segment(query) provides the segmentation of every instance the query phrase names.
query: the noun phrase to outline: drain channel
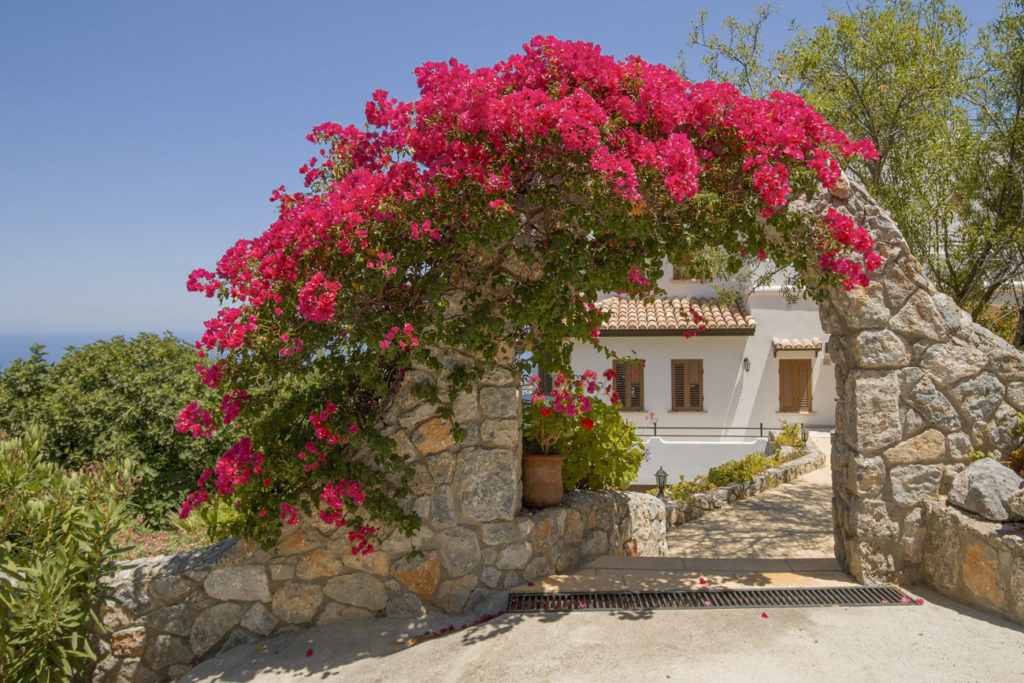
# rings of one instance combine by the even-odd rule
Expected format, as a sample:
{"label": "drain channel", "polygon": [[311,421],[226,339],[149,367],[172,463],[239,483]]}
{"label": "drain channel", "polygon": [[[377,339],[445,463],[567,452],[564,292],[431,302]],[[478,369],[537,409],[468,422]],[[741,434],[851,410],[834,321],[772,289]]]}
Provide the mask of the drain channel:
{"label": "drain channel", "polygon": [[588,610],[640,610],[805,607],[908,605],[916,603],[898,588],[889,586],[873,587],[857,586],[851,587],[741,589],[690,590],[636,592],[511,593],[509,597],[507,612],[513,613],[583,611]]}

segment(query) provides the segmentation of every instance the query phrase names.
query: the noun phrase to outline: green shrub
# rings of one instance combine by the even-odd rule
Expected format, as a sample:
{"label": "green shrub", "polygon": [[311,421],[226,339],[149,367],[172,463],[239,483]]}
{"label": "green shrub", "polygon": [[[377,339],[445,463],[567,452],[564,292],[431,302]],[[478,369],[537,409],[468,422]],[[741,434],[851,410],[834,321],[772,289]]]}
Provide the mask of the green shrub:
{"label": "green shrub", "polygon": [[137,463],[139,482],[132,501],[151,521],[162,522],[166,511],[178,505],[193,488],[202,469],[211,466],[229,445],[219,430],[211,439],[195,439],[174,430],[179,410],[192,400],[200,399],[211,405],[220,403],[220,394],[201,384],[195,368],[197,360],[194,347],[168,333],[162,337],[143,333],[129,340],[119,336],[70,349],[57,363],[47,363],[42,345],[33,345],[29,359],[18,359],[0,371],[0,432],[18,433],[29,423],[45,424],[48,432],[42,456],[67,468],[79,468],[99,460],[130,459]]}
{"label": "green shrub", "polygon": [[577,420],[571,429],[559,439],[556,451],[566,456],[563,466],[563,485],[567,491],[579,488],[592,490],[613,489],[626,489],[635,478],[645,457],[644,443],[636,434],[634,425],[623,419],[616,406],[595,400],[591,409],[585,416],[593,421],[592,429],[585,429]]}
{"label": "green shrub", "polygon": [[21,438],[0,438],[0,680],[23,681],[65,680],[84,674],[96,656],[88,641],[89,630],[99,624],[96,608],[100,593],[100,577],[112,568],[112,558],[124,550],[117,548],[113,537],[129,518],[127,497],[135,477],[129,465],[99,462],[77,471],[68,471],[42,458],[43,439],[41,430],[29,427]]}
{"label": "green shrub", "polygon": [[[687,481],[682,475],[678,484],[667,486],[665,494],[668,499],[677,501],[683,504],[687,504],[692,503],[697,494],[712,490],[717,487],[707,480],[707,476],[700,476],[692,481]],[[658,492],[654,490],[655,495]]]}
{"label": "green shrub", "polygon": [[800,423],[789,423],[783,419],[780,431],[774,438],[774,443],[778,446],[790,446],[803,448],[807,445],[803,435],[803,425]]}
{"label": "green shrub", "polygon": [[692,502],[696,494],[705,492],[734,483],[741,483],[751,480],[756,475],[780,464],[778,458],[766,456],[763,452],[756,452],[736,461],[729,461],[717,467],[710,469],[707,475],[698,477],[692,481],[688,481],[682,476],[679,483],[666,488],[666,497],[687,504]]}

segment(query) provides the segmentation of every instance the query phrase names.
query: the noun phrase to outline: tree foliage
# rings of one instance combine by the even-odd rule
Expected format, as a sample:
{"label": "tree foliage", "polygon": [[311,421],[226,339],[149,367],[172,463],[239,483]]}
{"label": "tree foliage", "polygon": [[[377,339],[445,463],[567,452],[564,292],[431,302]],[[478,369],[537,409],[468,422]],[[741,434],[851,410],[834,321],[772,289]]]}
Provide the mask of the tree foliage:
{"label": "tree foliage", "polygon": [[227,430],[236,442],[205,475],[185,506],[188,510],[215,495],[233,496],[243,514],[239,529],[269,544],[276,540],[281,522],[318,508],[324,521],[348,525],[356,547],[368,551],[372,518],[411,531],[417,519],[401,505],[411,471],[379,424],[381,415],[394,408],[395,388],[409,369],[443,370],[443,382],[419,382],[414,394],[450,420],[453,400],[491,365],[504,363],[509,372],[526,370],[530,362],[507,361],[511,349],[529,349],[545,371],[569,371],[570,338],[587,339],[600,347],[598,329],[605,316],[591,304],[605,290],[653,293],[665,257],[677,263],[697,246],[720,245],[737,268],[745,254],[764,253],[778,263],[795,265],[809,293],[820,295],[836,286],[858,287],[879,261],[867,232],[839,213],[811,217],[786,212],[788,197],[836,183],[840,159],[873,152],[869,143],[851,142],[796,96],[777,93],[763,99],[745,98],[732,85],[687,83],[671,70],[633,57],[619,62],[593,45],[537,36],[520,53],[493,67],[472,70],[456,61],[424,64],[416,70],[420,94],[416,102],[401,102],[378,90],[366,106],[366,129],[326,123],[308,137],[320,150],[303,168],[307,190],[274,193],[281,215],[267,231],[228,250],[214,271],[196,270],[188,286],[225,303],[200,342],[204,350],[224,355],[202,377],[222,395],[219,402],[194,401],[182,411],[177,428],[200,437]]}
{"label": "tree foliage", "polygon": [[165,511],[178,504],[193,485],[205,465],[228,446],[223,438],[201,441],[187,438],[173,429],[181,403],[204,393],[210,401],[216,394],[202,385],[194,371],[195,349],[167,332],[163,337],[143,333],[130,340],[118,337],[70,349],[57,363],[48,363],[43,345],[33,345],[28,359],[16,359],[0,372],[0,431],[18,435],[27,424],[45,425],[48,435],[42,451],[43,457],[69,468],[79,468],[102,459],[126,460],[136,463],[140,480],[133,500],[152,520],[162,520]]}
{"label": "tree foliage", "polygon": [[689,43],[705,48],[704,63],[713,78],[731,81],[754,95],[772,88],[794,90],[850,136],[871,139],[879,153],[875,159],[852,159],[848,169],[889,209],[934,283],[981,322],[992,325],[990,307],[1014,289],[1024,273],[1020,148],[1022,131],[1020,123],[1022,54],[1021,3],[1017,0],[1004,5],[1001,16],[982,30],[978,41],[970,42],[970,25],[955,5],[945,0],[890,0],[861,3],[846,11],[828,10],[828,23],[810,30],[793,25],[791,39],[778,51],[768,52],[759,36],[775,10],[769,5],[759,6],[748,24],[728,17],[721,36],[708,31],[705,12],[694,23]]}

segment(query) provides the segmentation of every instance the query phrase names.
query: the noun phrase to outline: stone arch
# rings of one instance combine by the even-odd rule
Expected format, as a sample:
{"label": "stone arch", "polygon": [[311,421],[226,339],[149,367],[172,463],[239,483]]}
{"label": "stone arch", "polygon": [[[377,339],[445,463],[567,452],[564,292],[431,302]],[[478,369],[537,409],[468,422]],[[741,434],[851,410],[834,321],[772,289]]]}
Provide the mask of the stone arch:
{"label": "stone arch", "polygon": [[926,524],[931,506],[940,505],[956,473],[964,467],[972,450],[1006,449],[1014,443],[1010,432],[1018,412],[1024,409],[1024,355],[977,323],[929,281],[894,221],[861,186],[848,180],[808,201],[793,202],[789,210],[825,212],[831,206],[851,216],[871,233],[884,266],[871,275],[869,287],[831,293],[819,308],[835,369],[838,400],[832,452],[833,504],[836,558],[862,583],[908,583],[923,580],[927,551]]}
{"label": "stone arch", "polygon": [[[407,504],[425,524],[412,539],[384,528],[378,551],[366,556],[351,556],[345,532],[311,518],[285,530],[277,546],[267,553],[235,539],[212,547],[133,563],[106,580],[111,595],[99,612],[111,635],[96,633],[106,653],[93,675],[96,680],[176,677],[189,671],[190,663],[255,638],[293,628],[376,614],[416,616],[428,611],[492,614],[502,610],[508,589],[545,574],[570,570],[590,558],[607,554],[658,556],[666,554],[665,506],[650,495],[607,491],[568,493],[564,505],[534,512],[521,509],[521,408],[518,379],[506,358],[490,362],[481,380],[453,403],[454,416],[468,434],[458,442],[432,406],[413,396],[416,382],[434,382],[444,394],[446,369],[479,361],[449,353],[440,372],[420,366],[409,369],[384,412],[382,428],[416,470]],[[929,581],[942,591],[1024,621],[1020,598],[996,587],[995,567],[1017,562],[1024,582],[1024,561],[1008,559],[997,541],[978,536],[971,550],[985,580],[974,592],[965,570],[938,578],[925,570],[956,534],[957,516],[941,515],[944,495],[972,449],[1008,448],[1017,411],[1024,410],[1024,355],[977,324],[930,284],[891,217],[858,184],[847,182],[808,201],[794,201],[789,210],[823,212],[832,205],[869,229],[884,263],[865,288],[834,292],[819,306],[836,372],[838,400],[832,454],[835,557],[862,583]]]}

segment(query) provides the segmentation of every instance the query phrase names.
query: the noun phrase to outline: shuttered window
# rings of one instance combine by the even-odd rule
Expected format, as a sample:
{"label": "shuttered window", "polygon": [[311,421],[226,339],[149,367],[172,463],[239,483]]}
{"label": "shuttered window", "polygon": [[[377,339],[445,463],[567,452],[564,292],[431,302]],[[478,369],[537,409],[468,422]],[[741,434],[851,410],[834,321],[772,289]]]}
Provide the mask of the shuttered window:
{"label": "shuttered window", "polygon": [[780,412],[810,412],[812,408],[811,379],[811,359],[783,359],[779,361]]}
{"label": "shuttered window", "polygon": [[644,410],[643,391],[643,380],[644,364],[642,360],[633,361],[615,361],[612,368],[616,374],[615,379],[615,391],[619,395],[622,410],[633,411],[640,411]]}
{"label": "shuttered window", "polygon": [[672,410],[689,410],[698,411],[703,409],[703,373],[702,360],[696,359],[672,360]]}

